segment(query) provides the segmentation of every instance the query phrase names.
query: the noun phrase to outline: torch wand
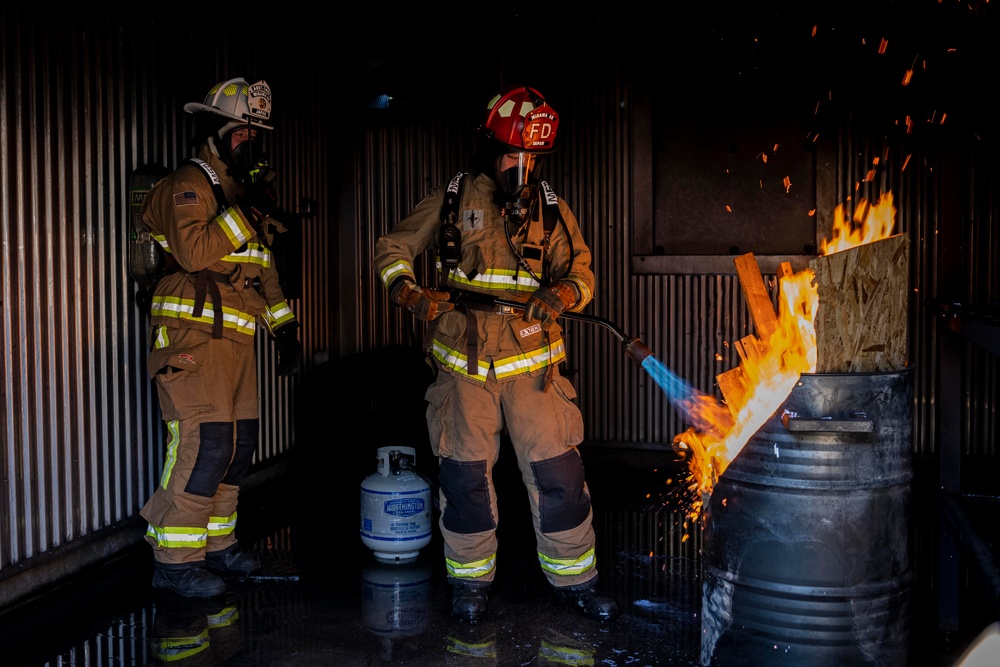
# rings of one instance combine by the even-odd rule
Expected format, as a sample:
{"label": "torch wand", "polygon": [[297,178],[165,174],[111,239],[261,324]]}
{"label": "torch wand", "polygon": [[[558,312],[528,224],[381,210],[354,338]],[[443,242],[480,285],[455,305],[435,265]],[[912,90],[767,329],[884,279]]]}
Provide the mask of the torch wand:
{"label": "torch wand", "polygon": [[[564,312],[559,316],[562,318],[581,321],[599,325],[608,329],[623,343],[626,355],[641,367],[645,359],[653,353],[639,338],[630,336],[618,326],[609,320],[598,316],[572,312]],[[497,306],[502,306],[520,310],[525,309],[525,304],[519,301],[488,297],[476,293],[463,291],[458,293],[453,299],[456,304],[465,301],[492,303]]]}

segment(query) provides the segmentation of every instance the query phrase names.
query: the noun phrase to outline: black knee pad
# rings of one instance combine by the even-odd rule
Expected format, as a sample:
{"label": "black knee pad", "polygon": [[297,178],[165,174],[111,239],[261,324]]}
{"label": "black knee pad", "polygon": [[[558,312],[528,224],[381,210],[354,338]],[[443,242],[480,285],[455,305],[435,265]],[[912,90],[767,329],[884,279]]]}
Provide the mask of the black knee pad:
{"label": "black knee pad", "polygon": [[553,533],[575,528],[584,522],[589,515],[591,507],[590,499],[584,490],[585,476],[582,461],[576,451],[571,450],[559,456],[530,464],[539,495],[540,528],[542,533]]}
{"label": "black knee pad", "polygon": [[495,529],[496,525],[492,516],[486,472],[486,461],[461,462],[450,459],[442,459],[439,468],[439,480],[441,488],[448,502],[442,517],[444,527],[453,532],[463,534],[470,534]]}
{"label": "black knee pad", "polygon": [[259,439],[259,419],[237,420],[236,425],[236,435],[235,452],[222,483],[238,486],[246,474],[258,445]]}
{"label": "black knee pad", "polygon": [[233,454],[233,446],[234,426],[232,422],[220,423],[207,422],[200,425],[200,443],[198,456],[185,489],[186,492],[203,497],[210,497],[214,495],[228,468]]}

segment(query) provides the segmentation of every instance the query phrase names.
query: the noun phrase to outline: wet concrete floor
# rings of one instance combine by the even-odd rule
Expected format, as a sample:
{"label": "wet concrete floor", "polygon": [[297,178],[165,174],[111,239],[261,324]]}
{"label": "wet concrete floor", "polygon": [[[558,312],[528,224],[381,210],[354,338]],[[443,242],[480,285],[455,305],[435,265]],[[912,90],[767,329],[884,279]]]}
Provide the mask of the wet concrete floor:
{"label": "wet concrete floor", "polygon": [[[27,606],[0,623],[0,664],[26,666],[201,665],[334,666],[497,666],[592,665],[610,667],[698,666],[701,652],[701,580],[696,548],[686,554],[684,545],[697,544],[697,526],[683,527],[683,514],[662,492],[666,479],[681,473],[647,459],[637,464],[584,449],[588,480],[594,502],[601,588],[620,602],[622,617],[605,624],[590,621],[552,599],[537,564],[526,499],[509,454],[502,455],[497,474],[501,511],[498,571],[485,622],[469,627],[450,618],[450,587],[445,583],[441,544],[436,535],[411,564],[381,564],[359,538],[359,484],[376,469],[375,447],[354,444],[355,453],[335,465],[329,454],[289,461],[286,473],[245,491],[240,506],[240,540],[259,554],[265,566],[259,576],[229,582],[229,591],[218,600],[192,601],[150,589],[151,557],[143,544],[50,597]],[[970,593],[962,593],[963,627],[951,633],[938,630],[933,508],[917,501],[914,514],[920,518],[911,606],[911,664],[949,667],[989,618]],[[679,533],[695,530],[688,540]]]}

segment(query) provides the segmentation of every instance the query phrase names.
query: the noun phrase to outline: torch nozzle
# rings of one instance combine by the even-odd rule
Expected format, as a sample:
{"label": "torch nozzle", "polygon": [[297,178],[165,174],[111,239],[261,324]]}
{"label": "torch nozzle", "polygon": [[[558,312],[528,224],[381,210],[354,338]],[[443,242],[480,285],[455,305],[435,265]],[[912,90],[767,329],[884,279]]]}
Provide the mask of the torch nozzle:
{"label": "torch nozzle", "polygon": [[628,357],[632,359],[637,364],[641,366],[646,358],[653,354],[651,350],[638,338],[632,338],[625,344],[625,351]]}

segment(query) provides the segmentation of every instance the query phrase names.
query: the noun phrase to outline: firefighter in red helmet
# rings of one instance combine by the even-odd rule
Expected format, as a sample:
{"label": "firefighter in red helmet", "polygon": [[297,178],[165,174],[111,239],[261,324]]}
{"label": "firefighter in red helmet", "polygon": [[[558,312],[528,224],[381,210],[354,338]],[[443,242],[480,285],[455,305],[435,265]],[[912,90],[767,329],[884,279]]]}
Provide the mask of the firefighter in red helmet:
{"label": "firefighter in red helmet", "polygon": [[252,551],[241,549],[236,537],[239,486],[258,448],[259,424],[255,334],[262,326],[277,343],[279,376],[290,376],[298,370],[301,352],[296,332],[299,324],[282,291],[271,251],[274,235],[285,228],[275,219],[277,204],[270,165],[262,148],[263,135],[270,130],[271,90],[266,82],[233,78],[214,85],[203,102],[190,102],[183,108],[194,115],[196,155],[153,186],[144,200],[141,217],[165,256],[165,273],[156,283],[151,304],[147,372],[156,382],[161,412],[169,435],[165,465],[157,489],[139,511],[148,524],[145,536],[154,554],[153,586],[188,597],[209,598],[225,592],[224,577],[246,575],[260,567],[259,559]]}
{"label": "firefighter in red helmet", "polygon": [[[453,586],[452,613],[459,621],[478,622],[486,612],[489,589],[496,573],[498,511],[492,473],[501,451],[501,433],[506,429],[530,500],[539,565],[558,599],[571,603],[589,618],[605,622],[619,614],[615,601],[599,594],[591,503],[578,446],[583,438],[583,421],[571,382],[558,371],[567,354],[558,316],[582,310],[595,294],[591,254],[572,211],[541,177],[542,160],[555,149],[560,117],[536,89],[519,86],[506,89],[488,102],[480,128],[471,173],[460,172],[451,181],[436,188],[376,244],[374,266],[392,302],[428,324],[428,352],[437,374],[426,392],[430,445],[439,462],[441,521],[447,577]],[[426,251],[434,253],[438,276],[437,286],[419,285],[413,262]]]}

